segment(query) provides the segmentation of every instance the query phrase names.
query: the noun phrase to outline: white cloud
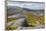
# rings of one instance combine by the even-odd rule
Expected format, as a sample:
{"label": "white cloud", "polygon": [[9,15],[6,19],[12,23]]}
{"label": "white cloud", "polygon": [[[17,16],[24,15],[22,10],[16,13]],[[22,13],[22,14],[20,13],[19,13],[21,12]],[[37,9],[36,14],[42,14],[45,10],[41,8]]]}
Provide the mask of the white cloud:
{"label": "white cloud", "polygon": [[24,8],[35,9],[44,9],[44,4],[40,3],[26,3],[14,2],[8,2],[8,6],[18,6],[23,8],[24,6]]}

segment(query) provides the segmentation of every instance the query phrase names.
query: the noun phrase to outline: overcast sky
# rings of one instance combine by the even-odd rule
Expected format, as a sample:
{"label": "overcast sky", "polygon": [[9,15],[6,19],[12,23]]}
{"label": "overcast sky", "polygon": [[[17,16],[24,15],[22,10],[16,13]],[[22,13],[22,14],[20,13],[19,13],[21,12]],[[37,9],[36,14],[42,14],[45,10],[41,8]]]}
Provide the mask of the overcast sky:
{"label": "overcast sky", "polygon": [[30,3],[32,2],[27,3],[23,2],[8,2],[8,6],[18,6],[23,8],[24,6],[24,8],[35,9],[44,9],[44,2],[40,2],[42,3],[38,2],[36,2],[32,3],[34,2]]}

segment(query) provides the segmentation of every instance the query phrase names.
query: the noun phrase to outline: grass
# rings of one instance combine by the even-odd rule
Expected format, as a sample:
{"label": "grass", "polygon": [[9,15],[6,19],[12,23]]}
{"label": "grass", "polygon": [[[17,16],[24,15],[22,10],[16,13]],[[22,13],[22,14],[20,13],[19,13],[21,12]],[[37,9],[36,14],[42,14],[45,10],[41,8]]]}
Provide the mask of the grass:
{"label": "grass", "polygon": [[14,30],[18,28],[15,26],[9,26],[5,29],[10,30]]}
{"label": "grass", "polygon": [[[26,20],[28,25],[34,25],[34,24],[37,24],[37,22],[38,22],[39,25],[44,25],[44,16],[34,16],[33,13],[30,12],[25,12],[21,14],[26,15],[27,17],[26,17]],[[6,28],[7,30],[15,30],[17,28],[16,26],[9,26]],[[16,18],[8,18],[7,22],[10,22],[16,20]],[[34,12],[35,14],[36,12]],[[38,21],[36,22],[36,21]]]}
{"label": "grass", "polygon": [[[18,27],[14,26],[9,26],[5,28],[8,30],[14,30]],[[10,22],[15,22],[16,20],[16,18],[7,18],[8,20],[7,19],[8,24]]]}
{"label": "grass", "polygon": [[10,22],[16,20],[16,18],[8,18],[7,22]]}
{"label": "grass", "polygon": [[[26,18],[28,25],[32,25],[37,24],[37,22],[41,25],[45,24],[44,23],[44,16],[34,16],[33,13],[29,12],[24,12],[26,13],[22,13],[27,16]],[[35,11],[34,13],[36,13]]]}

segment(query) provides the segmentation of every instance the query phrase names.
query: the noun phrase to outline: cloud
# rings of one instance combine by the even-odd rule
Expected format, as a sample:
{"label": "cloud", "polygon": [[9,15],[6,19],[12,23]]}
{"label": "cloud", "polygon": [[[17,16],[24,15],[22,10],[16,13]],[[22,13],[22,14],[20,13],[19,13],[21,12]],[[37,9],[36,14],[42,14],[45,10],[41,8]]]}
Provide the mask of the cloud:
{"label": "cloud", "polygon": [[22,2],[24,3],[18,2],[10,2],[9,1],[8,6],[16,6],[24,8],[35,9],[44,9],[44,3],[40,2],[41,3],[35,2],[37,3],[33,2],[35,3],[31,2],[33,3],[26,3]]}

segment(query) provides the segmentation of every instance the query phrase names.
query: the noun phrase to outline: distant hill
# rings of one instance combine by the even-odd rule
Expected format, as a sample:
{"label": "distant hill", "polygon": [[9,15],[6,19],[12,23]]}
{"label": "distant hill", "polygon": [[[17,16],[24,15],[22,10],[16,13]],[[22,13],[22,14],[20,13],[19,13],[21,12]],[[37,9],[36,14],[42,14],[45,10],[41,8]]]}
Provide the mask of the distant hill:
{"label": "distant hill", "polygon": [[18,12],[21,12],[25,10],[20,7],[14,6],[9,6],[8,8],[7,6],[8,15],[20,13]]}
{"label": "distant hill", "polygon": [[35,10],[26,8],[22,8],[17,6],[9,6],[7,7],[8,15],[10,15],[20,13],[23,11],[30,11],[39,12],[43,12],[44,10],[45,9],[39,10]]}
{"label": "distant hill", "polygon": [[29,11],[44,11],[44,9],[37,10],[25,8],[23,8],[24,10]]}

